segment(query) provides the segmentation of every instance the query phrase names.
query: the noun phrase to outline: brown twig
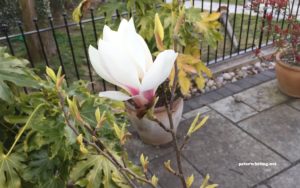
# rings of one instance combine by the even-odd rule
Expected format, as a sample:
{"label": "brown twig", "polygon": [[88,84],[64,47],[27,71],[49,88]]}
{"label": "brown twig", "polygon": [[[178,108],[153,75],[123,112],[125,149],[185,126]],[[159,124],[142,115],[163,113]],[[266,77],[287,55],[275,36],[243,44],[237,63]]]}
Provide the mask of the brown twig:
{"label": "brown twig", "polygon": [[[167,111],[170,127],[170,128],[172,131],[171,133],[173,141],[173,145],[175,150],[176,155],[176,159],[178,171],[178,177],[180,178],[183,188],[187,188],[183,171],[182,163],[181,158],[181,151],[179,147],[178,142],[174,129],[174,125],[171,111],[170,106],[168,103],[166,93],[165,94],[165,106]],[[174,87],[174,86],[175,85],[171,86]],[[176,75],[175,76],[176,78]]]}
{"label": "brown twig", "polygon": [[185,146],[188,142],[190,138],[190,136],[186,136],[185,135],[184,140],[180,147],[180,151],[182,151]]}
{"label": "brown twig", "polygon": [[149,117],[148,118],[148,119],[153,121],[157,123],[163,130],[164,128],[164,131],[171,133],[172,133],[173,130],[168,128],[159,120],[155,117],[153,116]]}

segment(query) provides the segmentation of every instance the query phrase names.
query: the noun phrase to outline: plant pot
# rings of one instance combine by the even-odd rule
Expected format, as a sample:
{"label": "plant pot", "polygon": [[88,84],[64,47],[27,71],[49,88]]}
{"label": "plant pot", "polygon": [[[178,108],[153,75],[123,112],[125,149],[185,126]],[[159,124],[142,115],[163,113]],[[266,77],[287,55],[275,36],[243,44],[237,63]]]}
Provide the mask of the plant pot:
{"label": "plant pot", "polygon": [[292,97],[300,98],[300,67],[294,66],[289,64],[282,61],[281,58],[282,53],[277,53],[276,56],[276,64],[275,68],[276,72],[276,76],[278,81],[278,86],[281,91],[287,95],[291,96]]}
{"label": "plant pot", "polygon": [[[127,114],[131,123],[135,128],[137,131],[142,141],[147,144],[156,145],[161,145],[166,144],[172,141],[172,137],[171,134],[162,129],[156,122],[150,120],[145,116],[141,119],[137,117],[137,112],[135,108],[130,104],[126,102],[126,108]],[[174,131],[176,132],[182,116],[183,106],[183,100],[182,98],[178,98],[178,99],[174,101],[172,110],[172,116],[174,127]],[[159,107],[154,109],[154,114],[158,120],[162,122],[167,128],[170,128],[170,126],[166,108],[164,107]]]}

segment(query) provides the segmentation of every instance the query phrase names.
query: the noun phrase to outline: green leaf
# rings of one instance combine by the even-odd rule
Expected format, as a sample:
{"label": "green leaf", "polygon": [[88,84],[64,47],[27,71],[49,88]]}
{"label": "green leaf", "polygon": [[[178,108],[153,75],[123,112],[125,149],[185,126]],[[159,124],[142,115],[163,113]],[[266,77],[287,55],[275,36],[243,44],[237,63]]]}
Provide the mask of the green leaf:
{"label": "green leaf", "polygon": [[18,59],[5,53],[4,52],[5,49],[0,47],[0,99],[1,99],[9,103],[13,102],[12,101],[12,92],[10,88],[8,83],[12,83],[18,86],[25,87],[32,87],[37,88],[38,86],[38,82],[36,81],[36,77],[26,66],[29,62],[25,60]]}
{"label": "green leaf", "polygon": [[10,155],[5,155],[1,149],[0,151],[0,187],[3,188],[20,188],[21,186],[21,180],[18,174],[23,170],[24,166],[22,163],[24,161],[24,157],[21,154],[17,153],[10,153]]}
{"label": "green leaf", "polygon": [[10,89],[7,85],[7,84],[0,80],[0,97],[1,99],[10,103],[12,101],[13,97],[12,93],[11,93]]}
{"label": "green leaf", "polygon": [[12,124],[25,124],[27,122],[28,118],[28,116],[24,116],[18,115],[20,116],[14,115],[6,115],[8,116],[4,116],[4,120],[9,123]]}
{"label": "green leaf", "polygon": [[[81,184],[85,181],[87,188],[97,188],[101,187],[101,183],[102,184],[104,188],[108,188],[119,187],[116,183],[120,184],[121,181],[123,185],[126,182],[116,167],[106,158],[102,155],[86,155],[87,157],[80,161],[76,163],[72,170],[71,169],[70,177],[72,181],[76,182],[76,184]],[[113,175],[114,173],[114,177],[113,179]],[[118,182],[114,182],[114,180],[116,181]]]}

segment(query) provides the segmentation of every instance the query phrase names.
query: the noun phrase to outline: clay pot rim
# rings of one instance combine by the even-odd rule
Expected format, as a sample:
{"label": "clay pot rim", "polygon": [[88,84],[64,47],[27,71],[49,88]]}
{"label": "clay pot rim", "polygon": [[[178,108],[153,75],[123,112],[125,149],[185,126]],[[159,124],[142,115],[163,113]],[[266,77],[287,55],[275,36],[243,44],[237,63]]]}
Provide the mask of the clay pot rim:
{"label": "clay pot rim", "polygon": [[296,72],[300,72],[300,67],[294,65],[288,64],[290,63],[285,63],[281,60],[281,56],[286,52],[284,51],[280,51],[282,52],[277,52],[276,55],[276,63],[283,67],[291,70]]}
{"label": "clay pot rim", "polygon": [[[182,99],[183,101],[183,98],[182,97],[178,97],[175,101],[174,99],[172,111],[175,109],[177,109]],[[127,101],[125,103],[125,107],[132,111],[136,112],[137,110],[134,106]],[[166,110],[165,106],[160,106],[162,107],[155,107],[154,109],[154,113],[160,113]]]}

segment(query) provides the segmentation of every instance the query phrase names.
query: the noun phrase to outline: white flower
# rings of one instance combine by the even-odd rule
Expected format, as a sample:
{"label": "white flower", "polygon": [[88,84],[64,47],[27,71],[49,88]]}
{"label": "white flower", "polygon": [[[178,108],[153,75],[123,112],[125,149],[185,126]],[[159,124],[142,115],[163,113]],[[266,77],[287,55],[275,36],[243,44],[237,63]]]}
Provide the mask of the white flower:
{"label": "white flower", "polygon": [[103,33],[103,39],[100,39],[98,43],[98,50],[91,46],[89,48],[89,55],[91,63],[97,73],[101,77],[107,81],[124,89],[128,94],[118,91],[110,91],[100,92],[100,96],[116,100],[123,101],[131,99],[135,102],[138,107],[141,107],[152,102],[155,96],[155,92],[159,85],[166,80],[169,75],[177,57],[177,53],[172,50],[166,50],[160,53],[159,54],[154,62],[153,62],[151,54],[146,43],[140,35],[136,32],[133,19],[127,20],[123,19],[119,26],[118,31],[112,31],[108,26],[104,26]]}

